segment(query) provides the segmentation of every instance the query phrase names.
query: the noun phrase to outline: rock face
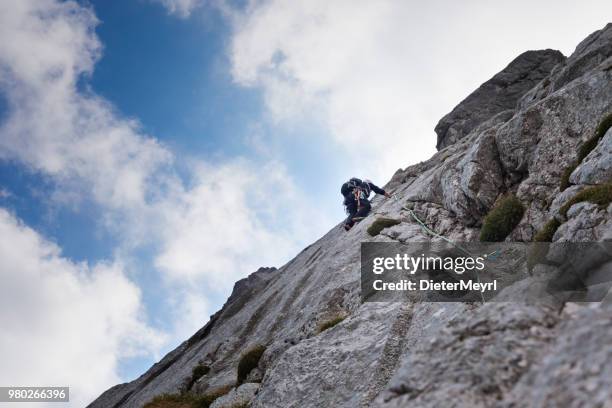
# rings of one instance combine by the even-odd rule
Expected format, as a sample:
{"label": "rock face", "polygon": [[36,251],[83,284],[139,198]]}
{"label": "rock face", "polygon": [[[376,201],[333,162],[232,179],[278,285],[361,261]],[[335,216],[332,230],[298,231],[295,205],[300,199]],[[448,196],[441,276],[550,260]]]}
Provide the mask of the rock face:
{"label": "rock face", "polygon": [[232,389],[229,393],[216,399],[211,405],[210,408],[232,408],[243,407],[249,403],[255,396],[259,388],[259,383],[245,383],[236,388]]}
{"label": "rock face", "polygon": [[[569,59],[552,50],[525,53],[472,94],[437,124],[438,147],[444,147],[429,160],[396,172],[385,188],[392,189],[400,200],[374,199],[372,214],[347,233],[338,225],[279,269],[264,267],[238,283],[224,307],[200,330],[135,381],[110,388],[89,406],[93,408],[139,408],[158,394],[182,392],[196,364],[206,364],[211,370],[194,382],[189,391],[204,394],[228,386],[234,389],[216,401],[214,407],[246,406],[262,408],[369,407],[612,407],[612,307],[609,302],[587,306],[555,300],[537,305],[510,303],[360,303],[360,243],[364,241],[407,242],[431,239],[403,208],[407,201],[428,227],[456,241],[476,241],[484,217],[502,195],[512,191],[525,207],[524,216],[507,241],[531,241],[546,222],[554,218],[562,223],[554,234],[553,241],[612,241],[612,205],[581,202],[572,205],[565,215],[560,208],[582,190],[610,182],[610,130],[571,174],[569,187],[561,193],[559,186],[564,170],[576,160],[578,148],[592,136],[604,117],[612,113],[612,24],[583,40]],[[247,383],[235,388],[237,366],[241,354],[255,345],[266,346],[265,353],[247,377]],[[365,232],[376,216],[387,216],[403,221],[372,238]],[[523,286],[506,288],[506,299],[536,283],[535,279]]]}
{"label": "rock face", "polygon": [[590,154],[586,157],[582,163],[570,176],[570,181],[574,184],[601,184],[612,179],[612,130],[609,130],[605,135],[602,140]]}
{"label": "rock face", "polygon": [[482,85],[439,121],[435,128],[437,136],[437,146],[438,150],[455,143],[464,137],[477,126],[499,113],[508,110],[514,110],[518,100],[538,83],[550,74],[551,70],[566,58],[558,51],[550,50],[527,51],[516,58],[503,70]]}

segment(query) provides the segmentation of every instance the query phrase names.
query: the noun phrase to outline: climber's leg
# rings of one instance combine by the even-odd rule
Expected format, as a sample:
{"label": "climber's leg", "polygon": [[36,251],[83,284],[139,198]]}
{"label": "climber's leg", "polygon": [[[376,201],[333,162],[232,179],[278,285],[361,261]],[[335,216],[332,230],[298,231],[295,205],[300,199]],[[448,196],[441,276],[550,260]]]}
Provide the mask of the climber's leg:
{"label": "climber's leg", "polygon": [[348,212],[348,216],[344,223],[344,227],[347,231],[348,230],[354,225],[353,217],[355,217],[357,213],[357,204],[353,199],[352,201],[348,201],[345,203],[347,212]]}
{"label": "climber's leg", "polygon": [[360,204],[359,208],[354,216],[354,218],[361,218],[366,217],[369,213],[371,209],[371,205],[369,201],[365,199],[361,199],[363,200],[360,200]]}

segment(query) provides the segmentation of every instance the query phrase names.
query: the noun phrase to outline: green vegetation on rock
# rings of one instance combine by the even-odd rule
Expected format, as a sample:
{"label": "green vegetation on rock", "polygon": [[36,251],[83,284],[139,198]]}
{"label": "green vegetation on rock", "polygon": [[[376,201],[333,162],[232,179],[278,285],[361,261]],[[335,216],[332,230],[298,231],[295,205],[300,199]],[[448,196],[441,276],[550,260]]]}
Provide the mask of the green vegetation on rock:
{"label": "green vegetation on rock", "polygon": [[604,137],[607,132],[612,126],[612,114],[608,114],[610,115],[605,116],[599,124],[593,137],[586,142],[579,148],[578,153],[578,160],[581,161],[595,148],[600,140]]}
{"label": "green vegetation on rock", "polygon": [[564,171],[562,174],[560,184],[560,190],[561,192],[567,189],[571,184],[569,180],[570,177],[574,170],[578,167],[578,162],[574,162],[568,166]]}
{"label": "green vegetation on rock", "polygon": [[163,394],[156,397],[142,407],[144,408],[209,408],[212,403],[218,398],[228,393],[234,387],[226,386],[208,392],[204,394],[200,395],[190,393],[182,394]]}
{"label": "green vegetation on rock", "polygon": [[485,242],[501,242],[508,236],[521,220],[524,212],[524,208],[522,204],[514,194],[508,194],[497,201],[497,202],[484,219],[480,235],[480,241]]}
{"label": "green vegetation on rock", "polygon": [[241,355],[238,366],[237,373],[237,385],[242,384],[246,379],[246,378],[251,371],[258,366],[259,361],[266,349],[266,347],[261,345],[256,345],[245,352]]}
{"label": "green vegetation on rock", "polygon": [[320,324],[319,325],[317,329],[317,333],[320,333],[324,331],[333,327],[344,320],[347,317],[344,315],[339,315],[324,321]]}
{"label": "green vegetation on rock", "polygon": [[584,190],[578,193],[560,208],[560,214],[567,218],[567,212],[572,205],[582,202],[590,202],[598,205],[602,208],[606,207],[612,200],[612,183],[608,183],[591,187]]}
{"label": "green vegetation on rock", "polygon": [[546,258],[550,245],[550,243],[543,241],[541,241],[536,244],[531,244],[529,247],[529,252],[527,256],[527,267],[529,272],[531,273],[537,264],[546,264],[547,262]]}
{"label": "green vegetation on rock", "polygon": [[368,227],[367,231],[370,236],[375,236],[379,235],[382,230],[384,229],[401,223],[401,221],[396,219],[382,217],[377,219]]}
{"label": "green vegetation on rock", "polygon": [[552,242],[552,239],[555,233],[561,224],[557,219],[553,218],[547,222],[539,232],[535,235],[533,240],[536,242]]}
{"label": "green vegetation on rock", "polygon": [[200,362],[192,369],[192,373],[190,377],[186,378],[183,384],[183,391],[185,392],[189,391],[196,382],[210,371],[210,367]]}
{"label": "green vegetation on rock", "polygon": [[229,393],[233,388],[230,384],[222,387],[211,390],[199,397],[197,408],[208,408],[216,399]]}
{"label": "green vegetation on rock", "polygon": [[163,394],[158,396],[143,406],[145,408],[194,408],[198,407],[198,399],[195,395],[189,394]]}
{"label": "green vegetation on rock", "polygon": [[612,114],[605,116],[598,126],[593,137],[592,137],[580,146],[578,150],[577,159],[565,169],[561,177],[560,186],[560,191],[563,191],[571,185],[569,179],[572,173],[586,157],[597,145],[606,133],[612,126]]}

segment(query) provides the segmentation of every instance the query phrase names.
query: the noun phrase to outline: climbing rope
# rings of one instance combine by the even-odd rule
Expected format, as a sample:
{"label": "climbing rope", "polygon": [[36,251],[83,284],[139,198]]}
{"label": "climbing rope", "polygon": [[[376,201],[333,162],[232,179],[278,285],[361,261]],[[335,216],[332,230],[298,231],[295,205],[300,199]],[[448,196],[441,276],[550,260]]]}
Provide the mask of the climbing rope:
{"label": "climbing rope", "polygon": [[[415,213],[412,209],[408,208],[402,204],[401,209],[407,212],[421,227],[426,233],[432,236],[437,237],[447,242],[462,252],[473,258],[475,257],[475,255],[448,238],[443,236],[427,226]],[[399,198],[395,193],[391,196],[394,200],[399,202]],[[474,270],[478,284],[480,280],[478,272]],[[485,303],[484,295],[479,291],[481,297],[482,303]]]}

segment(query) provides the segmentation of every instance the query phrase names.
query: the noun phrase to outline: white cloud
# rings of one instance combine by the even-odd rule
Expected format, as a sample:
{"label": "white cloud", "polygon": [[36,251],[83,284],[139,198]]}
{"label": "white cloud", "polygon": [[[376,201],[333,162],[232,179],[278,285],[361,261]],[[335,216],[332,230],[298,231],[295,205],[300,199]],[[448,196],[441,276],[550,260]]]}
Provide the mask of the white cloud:
{"label": "white cloud", "polygon": [[104,389],[120,381],[116,373],[119,358],[152,352],[160,347],[164,338],[147,326],[144,319],[139,290],[125,275],[120,264],[99,263],[94,265],[76,264],[62,256],[58,247],[21,223],[5,210],[0,208],[0,235],[4,238],[0,242],[0,324],[2,331],[0,338],[0,358],[2,365],[0,372],[0,385],[71,386],[71,407],[83,407]]}
{"label": "white cloud", "polygon": [[172,331],[172,341],[178,345],[190,337],[208,321],[209,317],[215,310],[211,310],[209,301],[199,293],[191,288],[180,287],[168,295],[172,311],[172,317],[176,323],[175,324]]}
{"label": "white cloud", "polygon": [[589,33],[604,26],[612,8],[611,2],[599,0],[586,7],[579,3],[567,1],[512,2],[503,4],[481,0],[466,2],[367,1],[343,0],[334,1],[318,0],[299,2],[287,0],[251,1],[245,11],[230,11],[234,29],[230,52],[235,80],[241,85],[261,87],[272,119],[281,123],[304,122],[304,116],[316,119],[326,126],[333,141],[348,154],[347,166],[378,178],[388,178],[395,169],[425,159],[434,151],[435,141],[434,126],[439,119],[480,84],[501,69],[520,53],[528,49],[559,47],[567,54]]}
{"label": "white cloud", "polygon": [[[0,41],[0,87],[5,92],[10,108],[8,118],[0,127],[0,159],[17,160],[35,171],[51,176],[58,184],[57,197],[67,197],[74,202],[76,193],[91,198],[105,209],[106,220],[121,221],[113,223],[133,244],[158,233],[172,241],[171,235],[156,226],[161,223],[171,229],[171,223],[163,222],[175,213],[175,205],[187,210],[199,204],[203,210],[187,212],[198,220],[195,224],[182,215],[181,220],[187,225],[210,223],[212,231],[226,230],[224,237],[233,236],[229,231],[244,232],[241,226],[257,223],[260,231],[270,228],[273,222],[261,223],[260,216],[272,221],[269,208],[279,209],[280,204],[308,205],[285,198],[297,194],[283,166],[259,165],[254,161],[237,160],[225,166],[222,162],[212,165],[196,160],[189,186],[185,186],[173,170],[175,156],[154,138],[142,133],[136,121],[120,117],[107,101],[92,93],[79,90],[77,84],[83,76],[89,74],[100,55],[101,46],[94,31],[97,20],[90,10],[74,3],[49,0],[28,0],[20,2],[18,7],[5,6],[0,15],[0,35],[13,41]],[[276,195],[267,207],[252,196],[239,193],[247,178],[269,189],[274,187]],[[223,228],[216,216],[216,208],[230,215]],[[290,219],[283,227],[295,227],[294,219]],[[216,251],[215,256],[227,256],[227,251]],[[185,251],[184,247],[176,245],[176,251]],[[230,201],[227,194],[236,194]],[[184,270],[194,267],[185,265]]]}
{"label": "white cloud", "polygon": [[[177,341],[203,324],[214,305],[208,298],[225,295],[235,280],[263,265],[277,265],[285,261],[326,224],[310,202],[297,192],[285,168],[278,164],[260,164],[255,160],[238,159],[208,164],[194,158],[188,182],[181,181],[174,168],[175,156],[154,138],[142,133],[137,122],[122,117],[109,103],[83,86],[102,50],[94,31],[97,21],[91,10],[71,1],[25,0],[12,4],[0,3],[0,89],[8,101],[9,111],[0,128],[0,159],[20,163],[35,173],[54,181],[57,190],[51,195],[68,206],[85,197],[99,206],[101,224],[116,233],[122,244],[114,250],[117,259],[134,256],[133,250],[145,243],[161,248],[155,262],[165,279],[164,298],[176,318],[171,336]],[[121,380],[116,373],[117,363],[134,345],[144,344],[149,354],[158,344],[158,336],[141,322],[138,288],[124,277],[122,265],[114,260],[88,267],[62,258],[58,249],[3,212],[5,247],[24,236],[25,244],[15,250],[13,258],[0,257],[0,268],[7,281],[12,283],[10,295],[3,299],[16,313],[36,317],[37,321],[30,327],[11,322],[2,328],[7,340],[2,346],[2,354],[15,356],[30,351],[32,361],[3,360],[1,381],[31,383],[44,380],[63,381],[79,390],[78,402],[103,391],[106,386]],[[51,354],[64,343],[75,352],[62,361],[41,358],[42,353]],[[33,277],[40,279],[37,287]]]}
{"label": "white cloud", "polygon": [[235,159],[213,164],[197,161],[191,170],[192,182],[189,186],[179,185],[173,192],[149,207],[147,215],[148,234],[159,246],[154,262],[156,268],[163,274],[177,319],[174,332],[177,342],[201,327],[214,309],[207,297],[219,299],[229,294],[235,281],[263,266],[280,266],[286,262],[308,243],[320,236],[333,222],[318,210],[315,199],[296,187],[282,164],[275,162],[263,164],[244,159]]}
{"label": "white cloud", "polygon": [[172,280],[180,280],[188,282],[204,282],[208,288],[225,293],[236,280],[244,276],[245,271],[254,271],[260,266],[278,266],[296,252],[305,237],[314,238],[321,230],[321,216],[312,204],[312,198],[304,196],[294,187],[283,166],[277,163],[258,165],[245,160],[238,160],[213,165],[199,164],[194,171],[195,177],[194,186],[176,197],[160,204],[159,212],[163,221],[160,227],[163,245],[156,259],[156,265]]}
{"label": "white cloud", "polygon": [[77,82],[81,76],[89,74],[100,54],[101,46],[93,30],[97,21],[92,11],[73,2],[59,2],[47,0],[0,3],[0,66],[0,85],[9,103],[9,116],[0,128],[0,158],[17,159],[35,171],[51,175],[64,183],[63,189],[88,190],[100,203],[118,209],[142,205],[148,192],[147,188],[148,178],[171,160],[171,154],[154,139],[141,135],[136,122],[118,118],[109,104],[95,95],[77,91]]}
{"label": "white cloud", "polygon": [[193,11],[198,7],[202,5],[203,0],[153,0],[162,4],[166,8],[170,14],[176,15],[182,18],[186,18],[190,16]]}
{"label": "white cloud", "polygon": [[[299,249],[300,243],[315,237],[329,222],[316,209],[316,198],[296,188],[283,165],[239,158],[211,164],[198,161],[191,167],[188,183],[180,180],[173,168],[176,158],[167,148],[141,130],[137,122],[124,118],[106,101],[78,84],[92,72],[103,48],[93,31],[97,22],[92,11],[72,1],[24,0],[17,2],[0,2],[0,87],[9,104],[8,117],[0,128],[0,159],[16,161],[58,183],[55,195],[71,201],[80,196],[91,198],[102,208],[102,219],[124,240],[116,252],[121,255],[147,240],[161,249],[154,262],[165,278],[167,293],[177,317],[175,332],[180,337],[201,325],[213,307],[207,296],[228,290],[234,280],[262,266],[278,265]],[[483,2],[415,7],[410,2],[284,1],[253,2],[244,13],[234,14],[235,32],[231,45],[234,78],[239,84],[262,87],[273,119],[281,123],[314,118],[326,124],[335,143],[349,153],[343,159],[348,172],[384,179],[391,171],[426,157],[435,144],[432,125],[460,99],[525,48],[549,47],[565,41],[573,44],[597,27],[585,7],[572,3],[546,9],[550,19],[524,14],[516,3],[508,5],[523,23],[537,24],[539,30],[546,21],[566,22],[558,9],[574,15],[575,21],[548,27],[534,43],[534,30],[513,24],[518,32],[507,29]],[[13,302],[12,309],[38,318],[31,331],[8,319],[0,352],[13,355],[29,350],[34,359],[65,343],[73,347],[76,357],[65,360],[61,380],[84,387],[83,395],[101,392],[107,383],[117,382],[116,360],[141,343],[153,350],[159,336],[146,327],[139,312],[138,289],[125,278],[121,265],[114,260],[89,267],[62,259],[57,248],[3,212],[3,251],[15,239],[24,241],[14,258],[0,258],[0,268],[13,287],[2,301]],[[27,374],[35,364],[3,363],[2,376],[17,372],[19,381],[35,380]],[[81,335],[93,346],[84,349],[74,344],[79,330],[91,324],[82,316],[96,316],[91,333],[110,333],[91,340],[88,332]],[[199,1],[162,1],[169,11],[186,18]],[[37,358],[39,375],[50,373],[59,362]],[[74,318],[71,326],[54,332],[55,316]],[[602,2],[591,8],[603,20],[608,6]],[[29,285],[33,276],[46,276],[34,290]],[[89,362],[95,373],[83,375],[83,362]],[[124,300],[109,304],[103,300],[117,296]],[[38,343],[49,334],[50,343]]]}

